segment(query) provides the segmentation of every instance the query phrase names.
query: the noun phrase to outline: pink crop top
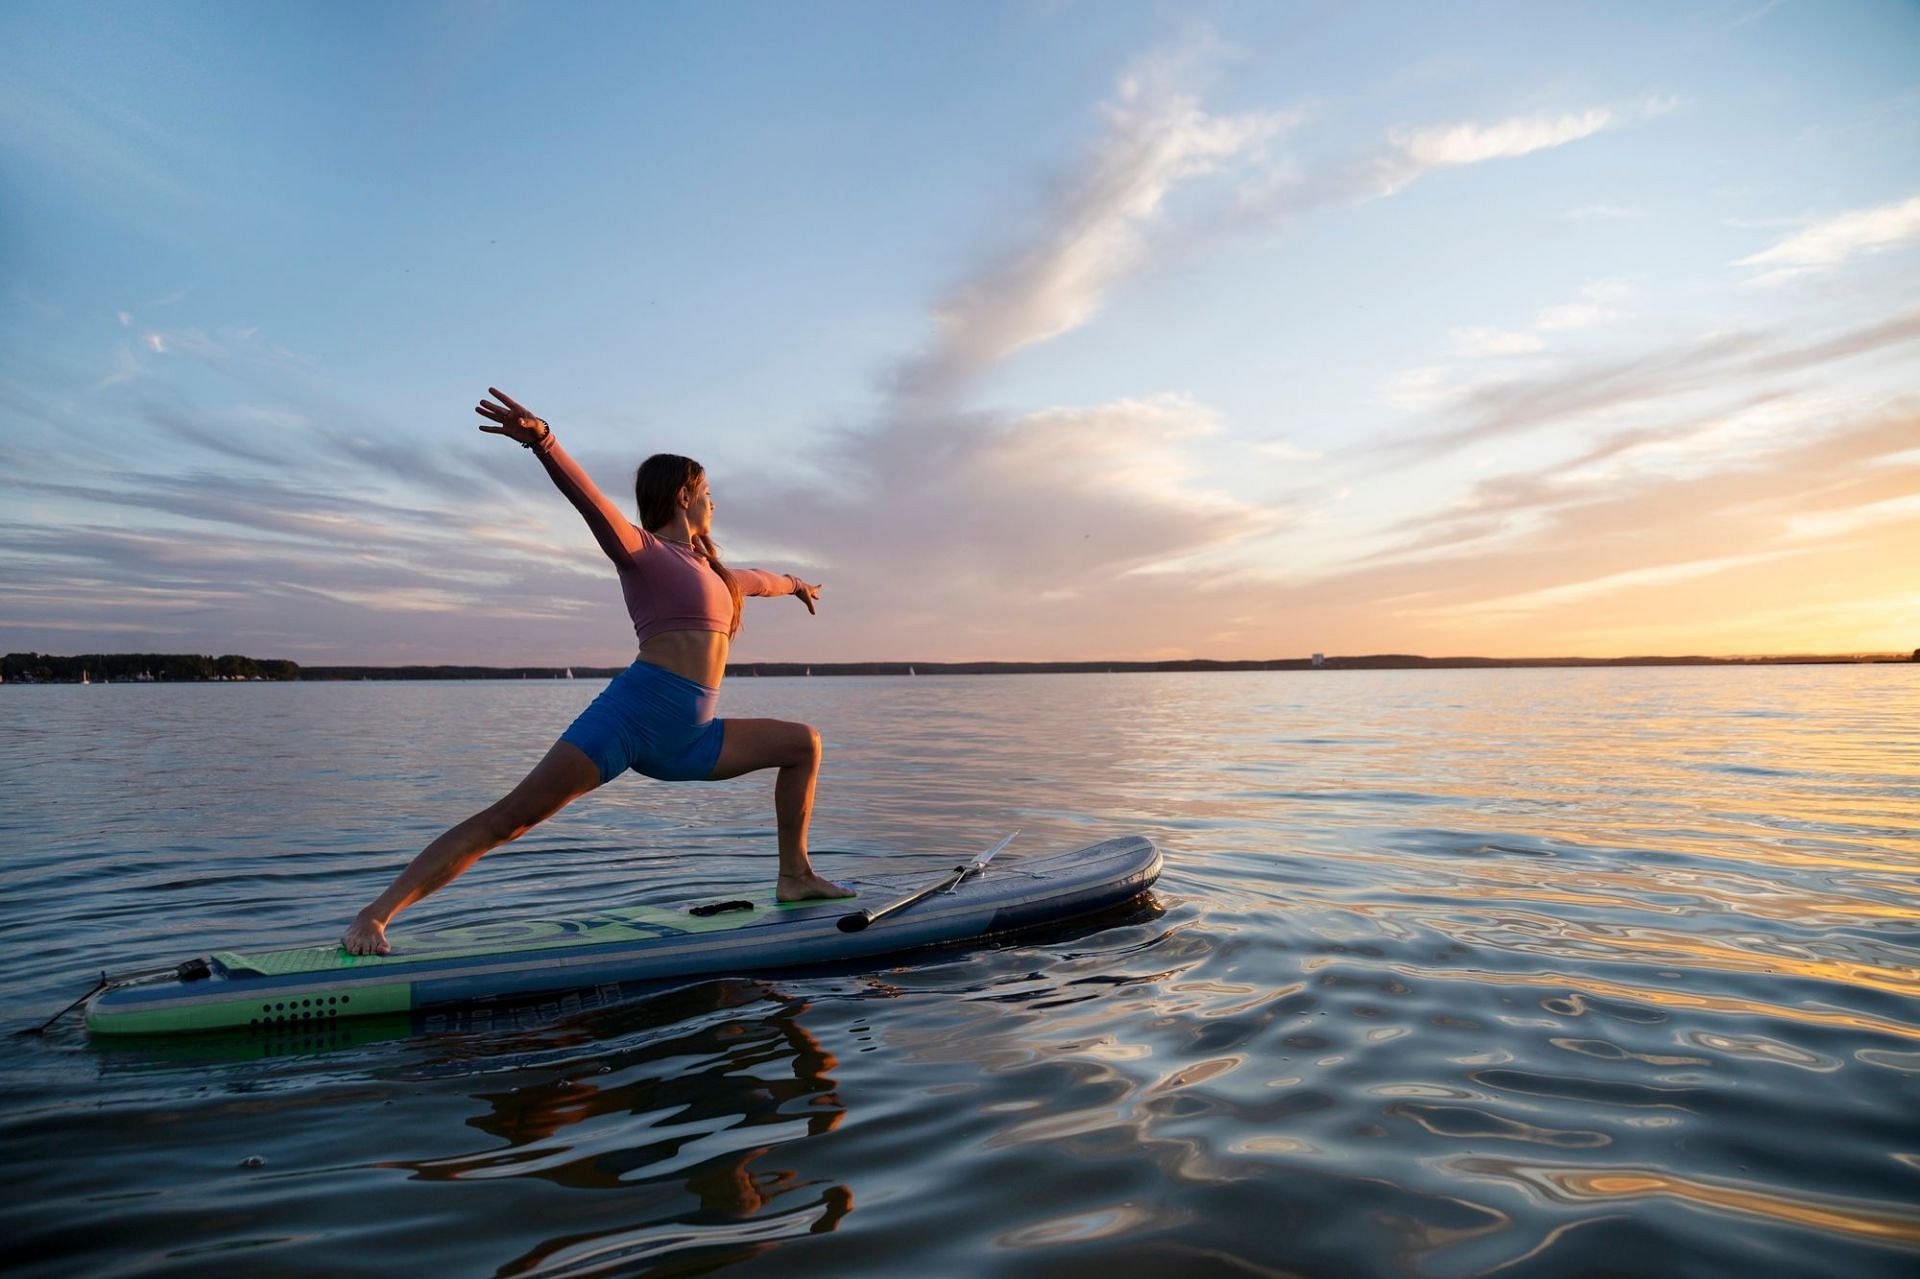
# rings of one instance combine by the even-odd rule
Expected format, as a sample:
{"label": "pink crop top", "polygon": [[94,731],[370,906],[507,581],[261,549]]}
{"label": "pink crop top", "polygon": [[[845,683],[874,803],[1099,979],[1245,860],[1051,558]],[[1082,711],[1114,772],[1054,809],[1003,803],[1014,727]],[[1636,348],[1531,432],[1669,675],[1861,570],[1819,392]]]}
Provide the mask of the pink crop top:
{"label": "pink crop top", "polygon": [[[682,629],[728,633],[733,617],[732,595],[701,553],[661,539],[629,522],[616,506],[602,494],[580,466],[558,444],[550,431],[534,449],[559,489],[582,514],[604,552],[615,564],[638,640],[643,644],[653,635]],[[746,596],[775,596],[795,594],[798,582],[789,575],[728,566]]]}

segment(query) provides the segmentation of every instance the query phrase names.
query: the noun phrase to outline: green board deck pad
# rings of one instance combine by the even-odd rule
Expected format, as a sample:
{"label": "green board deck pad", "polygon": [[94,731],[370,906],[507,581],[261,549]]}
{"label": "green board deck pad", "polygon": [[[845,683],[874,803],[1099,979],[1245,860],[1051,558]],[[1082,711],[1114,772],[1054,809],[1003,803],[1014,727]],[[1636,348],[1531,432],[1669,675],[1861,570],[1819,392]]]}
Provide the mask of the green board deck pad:
{"label": "green board deck pad", "polygon": [[279,949],[224,948],[202,958],[204,975],[186,981],[179,972],[108,989],[92,996],[85,1017],[93,1034],[164,1034],[227,1028],[302,1026],[353,1016],[411,1011],[623,982],[649,982],[793,969],[975,940],[1051,923],[1119,904],[1145,891],[1159,874],[1162,858],[1149,839],[1134,834],[1010,864],[1002,861],[851,934],[836,926],[856,907],[879,907],[938,883],[950,863],[942,859],[918,870],[846,877],[854,896],[796,902],[732,899],[692,906],[639,904],[560,918],[508,920],[389,936],[389,954],[351,956],[336,943]]}

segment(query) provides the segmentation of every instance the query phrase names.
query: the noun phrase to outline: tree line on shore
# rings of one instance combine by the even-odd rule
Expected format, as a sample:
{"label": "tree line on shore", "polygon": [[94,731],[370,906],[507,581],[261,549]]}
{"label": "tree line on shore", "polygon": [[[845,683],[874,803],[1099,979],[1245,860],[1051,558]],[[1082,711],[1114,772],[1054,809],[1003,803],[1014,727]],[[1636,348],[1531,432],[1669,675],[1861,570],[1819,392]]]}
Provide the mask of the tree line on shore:
{"label": "tree line on shore", "polygon": [[[1201,659],[1092,662],[955,662],[733,663],[726,668],[730,676],[943,675],[1038,673],[1150,673],[1154,672],[1494,668],[1510,667],[1844,663],[1910,660],[1899,654],[1804,655],[1763,657],[1487,658],[1384,654],[1367,656],[1231,661]],[[191,654],[83,654],[69,657],[29,652],[7,654],[0,661],[0,677],[7,683],[284,681],[536,679],[607,679],[620,672],[621,667],[317,666],[304,668],[289,660]],[[1920,663],[1920,649],[1909,659]]]}
{"label": "tree line on shore", "polygon": [[10,683],[153,682],[195,682],[249,680],[295,680],[301,677],[300,667],[292,661],[252,658],[240,655],[161,654],[157,653],[56,655],[30,652],[6,654],[0,661],[0,676]]}

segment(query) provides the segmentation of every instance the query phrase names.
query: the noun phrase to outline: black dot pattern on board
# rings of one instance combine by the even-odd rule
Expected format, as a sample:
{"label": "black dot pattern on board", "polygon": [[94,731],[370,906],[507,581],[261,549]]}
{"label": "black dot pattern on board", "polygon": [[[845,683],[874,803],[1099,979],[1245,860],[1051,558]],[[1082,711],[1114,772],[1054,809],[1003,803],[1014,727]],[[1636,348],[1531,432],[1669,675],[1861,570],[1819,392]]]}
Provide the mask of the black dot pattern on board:
{"label": "black dot pattern on board", "polygon": [[342,994],[265,1003],[260,1004],[260,1016],[251,1018],[247,1024],[254,1029],[272,1029],[290,1024],[297,1026],[337,1018],[343,1006],[350,1004],[351,996]]}

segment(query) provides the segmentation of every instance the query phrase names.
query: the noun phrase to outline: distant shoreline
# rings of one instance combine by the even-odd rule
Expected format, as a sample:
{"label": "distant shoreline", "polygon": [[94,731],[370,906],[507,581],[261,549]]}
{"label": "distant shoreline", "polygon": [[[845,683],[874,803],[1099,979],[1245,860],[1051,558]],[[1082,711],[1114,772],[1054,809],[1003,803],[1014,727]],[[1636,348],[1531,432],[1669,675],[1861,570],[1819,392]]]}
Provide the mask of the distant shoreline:
{"label": "distant shoreline", "polygon": [[[1802,654],[1740,657],[1675,656],[1506,658],[1442,657],[1397,654],[1256,660],[1211,660],[1024,662],[1015,661],[753,662],[728,664],[727,675],[734,678],[823,676],[916,676],[1294,671],[1878,664],[1920,662],[1920,649],[1913,653]],[[115,654],[54,655],[11,653],[0,670],[6,684],[157,682],[286,681],[331,682],[349,681],[610,678],[626,667],[563,666],[373,665],[322,665],[302,667],[290,661],[227,656],[216,660],[195,655]]]}
{"label": "distant shoreline", "polygon": [[[730,663],[725,670],[729,678],[832,676],[915,676],[1373,670],[1598,667],[1801,665],[1911,663],[1908,654],[1799,655],[1738,658],[1697,657],[1531,658],[1426,657],[1415,655],[1326,656],[1318,665],[1310,658],[1233,661],[1206,659],[1149,661],[1006,662],[764,662]],[[563,678],[567,669],[578,679],[609,679],[626,667],[526,667],[498,668],[447,666],[362,667],[328,666],[301,668],[301,680]]]}

